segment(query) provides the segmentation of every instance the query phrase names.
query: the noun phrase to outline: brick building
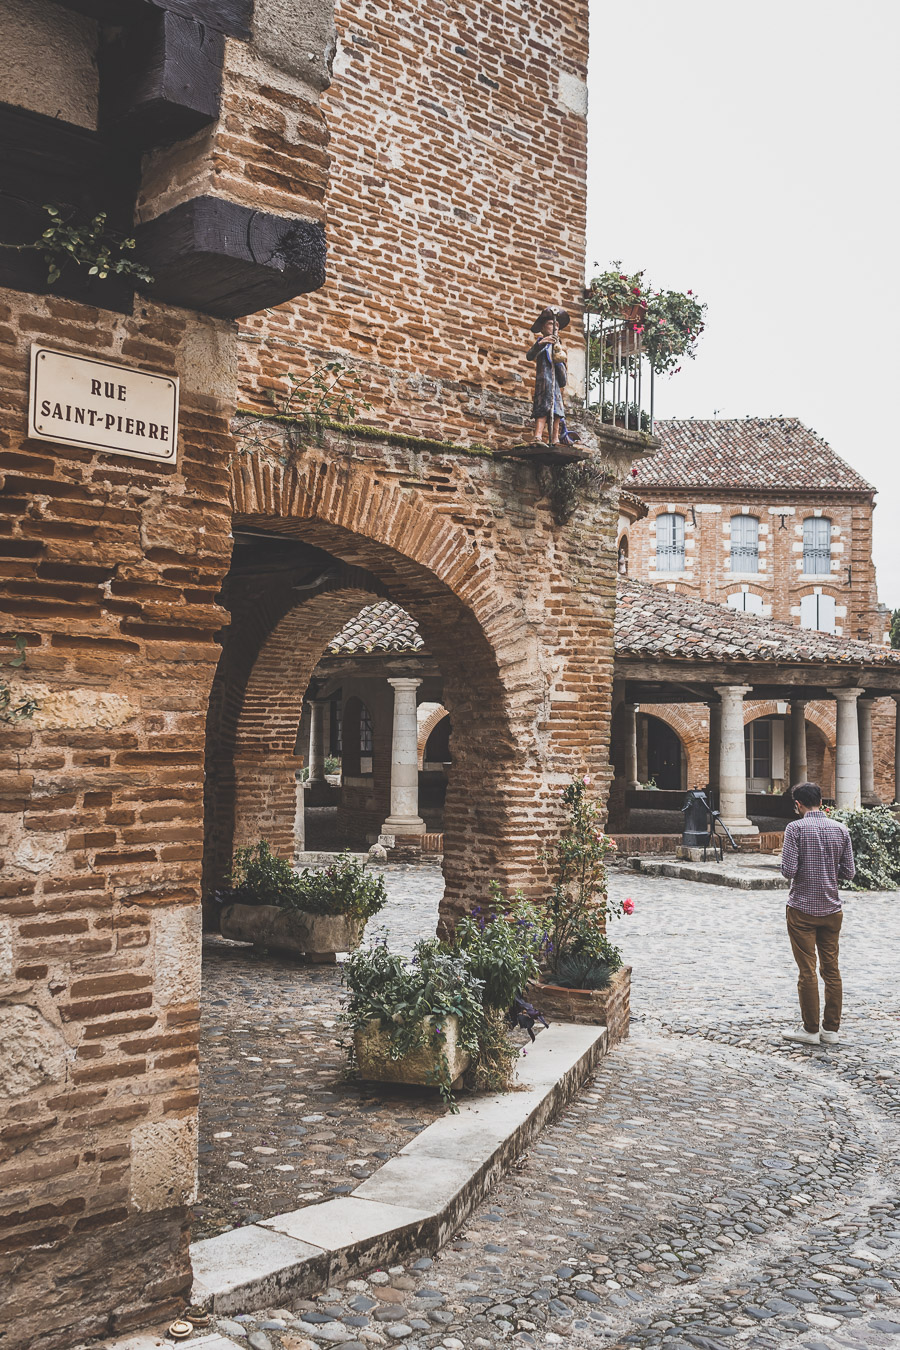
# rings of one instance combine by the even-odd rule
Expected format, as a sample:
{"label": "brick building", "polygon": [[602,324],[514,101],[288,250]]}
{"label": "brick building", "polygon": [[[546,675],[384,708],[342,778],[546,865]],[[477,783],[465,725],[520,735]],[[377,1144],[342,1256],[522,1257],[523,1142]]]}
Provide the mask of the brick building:
{"label": "brick building", "polygon": [[[647,506],[646,515],[625,512],[619,523],[619,573],[650,582],[679,596],[694,597],[802,628],[874,644],[885,642],[885,609],[878,602],[872,551],[872,523],[875,489],[816,435],[794,418],[658,421],[661,449],[640,466],[631,486]],[[672,790],[708,780],[709,710],[689,704],[676,709],[642,705],[637,719],[641,779]],[[791,779],[788,709],[749,699],[745,704],[748,791],[780,791]],[[808,768],[830,797],[834,791],[835,705],[812,699],[806,706],[810,752]],[[872,708],[877,798],[894,799],[895,706],[892,700],[878,699]]]}
{"label": "brick building", "polygon": [[[331,640],[364,605],[394,599],[416,617],[456,730],[444,817],[447,922],[496,880],[531,891],[543,883],[541,852],[559,820],[559,783],[585,768],[605,790],[611,705],[617,491],[647,439],[584,421],[596,468],[563,514],[553,507],[558,472],[470,451],[520,439],[529,411],[528,325],[540,303],[561,302],[577,317],[584,269],[586,5],[475,4],[463,14],[401,3],[376,11],[276,0],[0,0],[8,51],[0,79],[0,244],[2,658],[24,637],[29,663],[8,676],[14,705],[33,699],[35,715],[0,724],[0,1099],[0,1263],[7,1345],[19,1350],[55,1350],[177,1310],[190,1285],[188,1214],[195,1183],[201,893],[227,870],[234,845],[266,834],[284,854],[294,845],[298,729],[305,689]],[[155,379],[170,392],[167,453],[153,458],[117,438],[142,433],[101,406],[56,394],[42,415],[32,345],[72,378],[102,360],[98,400]],[[136,291],[128,275],[89,279],[69,265],[51,287],[39,248],[48,201],[77,229],[103,210],[156,280]],[[335,355],[357,359],[371,407],[365,429],[263,418],[267,397]],[[382,718],[409,719],[417,691],[405,688]],[[98,418],[109,438],[88,438]]]}

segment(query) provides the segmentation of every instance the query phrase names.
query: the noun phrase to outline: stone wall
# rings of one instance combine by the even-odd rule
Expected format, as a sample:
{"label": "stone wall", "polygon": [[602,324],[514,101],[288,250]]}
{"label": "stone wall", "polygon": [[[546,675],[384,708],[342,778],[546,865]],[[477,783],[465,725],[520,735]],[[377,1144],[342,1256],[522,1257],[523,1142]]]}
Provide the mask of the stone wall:
{"label": "stone wall", "polygon": [[[527,329],[543,303],[558,303],[578,315],[583,278],[585,235],[587,4],[524,6],[516,0],[446,10],[403,0],[373,9],[337,0],[338,47],[332,85],[321,101],[330,130],[331,177],[328,199],[329,277],[321,291],[247,321],[244,332],[244,399],[265,407],[268,390],[284,396],[289,372],[305,375],[316,361],[339,357],[354,363],[362,379],[361,396],[373,405],[365,418],[395,429],[468,442],[525,439],[533,369],[523,358],[533,339]],[[583,369],[583,345],[576,321],[564,335],[576,389]]]}
{"label": "stone wall", "polygon": [[[199,977],[199,899],[204,721],[223,613],[215,601],[230,555],[226,465],[236,357],[230,325],[144,303],[130,319],[60,300],[0,291],[0,475],[0,565],[3,592],[0,655],[6,662],[17,633],[27,638],[27,667],[4,675],[39,704],[34,718],[0,728],[0,1274],[9,1344],[36,1350],[66,1350],[82,1338],[163,1314],[190,1287],[186,1217],[194,1188]],[[181,375],[181,427],[177,469],[25,439],[27,374],[31,340]]]}

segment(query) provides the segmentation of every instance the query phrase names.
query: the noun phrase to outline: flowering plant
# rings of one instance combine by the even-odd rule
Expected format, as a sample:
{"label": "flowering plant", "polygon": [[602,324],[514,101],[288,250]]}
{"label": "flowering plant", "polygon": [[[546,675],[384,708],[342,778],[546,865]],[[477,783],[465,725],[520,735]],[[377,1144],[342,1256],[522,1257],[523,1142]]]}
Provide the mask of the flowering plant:
{"label": "flowering plant", "polygon": [[[621,263],[614,262],[611,269],[600,273],[591,280],[585,291],[584,303],[586,311],[611,319],[619,318],[634,305],[640,305],[640,316],[626,320],[625,329],[640,338],[641,350],[648,358],[655,373],[678,373],[681,358],[695,359],[697,341],[704,330],[706,308],[689,289],[686,293],[669,290],[656,290],[644,281],[644,272],[627,274],[621,270]],[[592,337],[590,355],[591,371],[595,384],[599,375],[601,360],[608,379],[611,360],[618,367],[635,360],[632,348],[625,348],[625,354],[615,355],[607,345],[601,347],[599,337]]]}
{"label": "flowering plant", "polygon": [[622,964],[621,955],[606,936],[606,922],[610,915],[624,913],[624,907],[609,900],[605,859],[615,848],[615,842],[603,831],[600,804],[588,796],[589,777],[576,777],[561,791],[562,800],[568,811],[567,823],[553,850],[542,856],[554,866],[555,878],[551,895],[539,907],[546,925],[540,960],[545,972],[558,982],[581,988],[601,987]]}
{"label": "flowering plant", "polygon": [[319,871],[306,869],[299,875],[288,861],[273,854],[267,841],[261,839],[257,844],[236,850],[227,892],[220,892],[220,898],[247,904],[270,905],[321,915],[349,915],[364,923],[382,908],[388,899],[383,878],[371,873],[348,853],[341,853],[330,867]]}

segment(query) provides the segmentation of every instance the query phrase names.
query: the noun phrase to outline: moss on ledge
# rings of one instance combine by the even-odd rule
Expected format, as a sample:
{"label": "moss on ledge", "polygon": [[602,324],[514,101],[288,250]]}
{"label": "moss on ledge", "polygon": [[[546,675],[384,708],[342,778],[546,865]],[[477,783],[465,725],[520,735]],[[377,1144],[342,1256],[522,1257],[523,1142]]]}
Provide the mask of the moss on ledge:
{"label": "moss on ledge", "polygon": [[455,442],[405,434],[364,423],[342,423],[326,419],[313,422],[306,419],[278,413],[261,412],[245,408],[238,408],[235,415],[239,418],[296,427],[312,434],[325,430],[338,432],[362,439],[384,442],[414,450],[426,450],[438,453],[451,453],[482,457],[492,457],[494,452],[487,446],[477,443],[466,445]]}

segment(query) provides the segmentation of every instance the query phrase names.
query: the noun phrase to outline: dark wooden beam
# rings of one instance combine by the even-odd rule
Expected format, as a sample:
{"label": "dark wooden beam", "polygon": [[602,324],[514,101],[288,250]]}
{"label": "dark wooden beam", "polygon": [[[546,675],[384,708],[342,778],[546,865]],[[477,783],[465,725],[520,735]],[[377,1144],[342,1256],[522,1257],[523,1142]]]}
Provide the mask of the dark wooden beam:
{"label": "dark wooden beam", "polygon": [[176,15],[204,24],[222,34],[246,40],[250,37],[254,0],[56,0],[63,6],[107,23],[120,26],[142,18],[148,9],[166,10]]}
{"label": "dark wooden beam", "polygon": [[207,28],[202,22],[148,6],[145,17],[118,32],[104,51],[101,67],[101,121],[104,130],[117,141],[142,150],[186,138],[219,116],[225,39],[222,33]]}
{"label": "dark wooden beam", "polygon": [[182,204],[138,229],[138,254],[155,276],[152,298],[219,317],[238,318],[319,288],[324,283],[326,250],[323,226],[317,223],[273,215],[223,198],[201,197]]}

